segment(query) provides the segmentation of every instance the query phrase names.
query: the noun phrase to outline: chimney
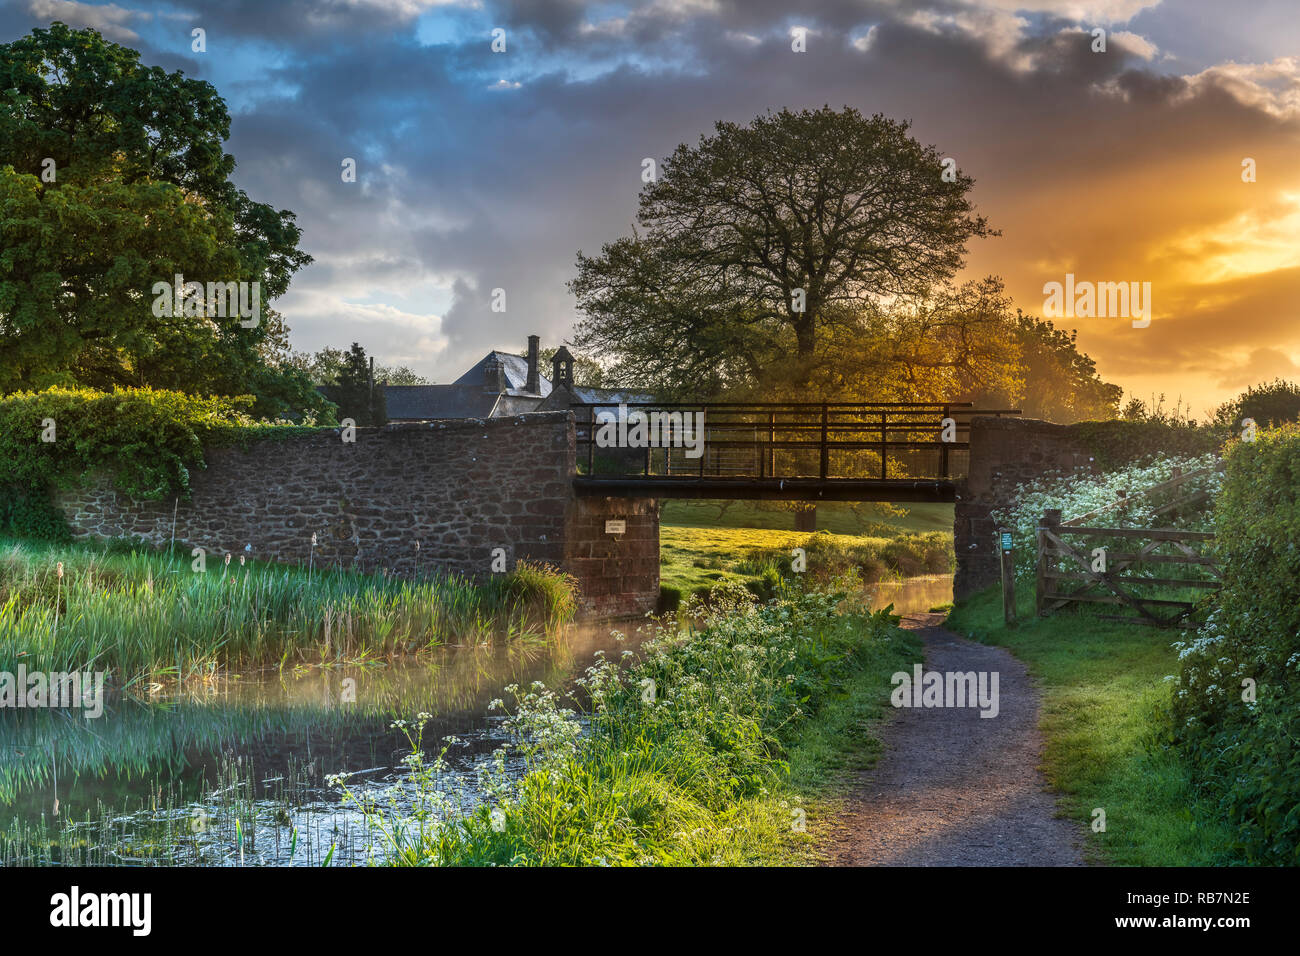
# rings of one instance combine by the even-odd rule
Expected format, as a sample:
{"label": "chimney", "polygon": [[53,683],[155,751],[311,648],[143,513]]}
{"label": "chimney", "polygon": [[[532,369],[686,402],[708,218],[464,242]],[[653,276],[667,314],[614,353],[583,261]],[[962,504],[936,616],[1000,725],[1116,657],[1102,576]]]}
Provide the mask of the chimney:
{"label": "chimney", "polygon": [[540,394],[539,366],[539,336],[531,334],[528,338],[527,369],[527,376],[525,391],[532,394]]}
{"label": "chimney", "polygon": [[492,352],[485,365],[485,378],[484,387],[486,392],[499,394],[508,390],[508,383],[506,379],[504,363]]}

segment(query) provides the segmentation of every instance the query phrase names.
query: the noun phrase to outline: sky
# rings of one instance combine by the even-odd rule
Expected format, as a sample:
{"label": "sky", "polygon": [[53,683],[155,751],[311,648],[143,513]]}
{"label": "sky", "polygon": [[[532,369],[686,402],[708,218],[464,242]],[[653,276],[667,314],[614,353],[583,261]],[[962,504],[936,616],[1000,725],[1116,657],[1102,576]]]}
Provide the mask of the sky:
{"label": "sky", "polygon": [[[962,279],[999,274],[1019,307],[1041,316],[1049,281],[1151,283],[1151,322],[1140,328],[1124,316],[1064,318],[1105,379],[1144,399],[1161,394],[1201,415],[1249,385],[1279,377],[1300,380],[1300,23],[1294,0],[1229,4],[1213,0],[821,0],[662,0],[598,4],[550,0],[194,0],[184,3],[0,0],[0,42],[60,19],[141,51],[144,62],[211,81],[230,106],[236,183],[254,198],[297,213],[304,249],[315,258],[276,305],[289,323],[295,350],[360,343],[383,364],[404,364],[438,382],[450,382],[491,348],[522,352],[530,332],[556,346],[579,318],[568,289],[578,251],[592,254],[633,228],[644,157],[661,159],[725,121],[745,123],[769,110],[851,106],[912,123],[912,133],[976,179],[971,199],[1002,236],[972,240]],[[356,159],[357,182],[343,182],[341,163]],[[505,312],[490,308],[496,288],[505,289]],[[492,51],[494,30],[504,31],[505,52]],[[193,30],[204,30],[205,51],[194,52]],[[1105,31],[1106,51],[1092,50],[1097,29]],[[1242,180],[1247,159],[1253,160],[1254,182]]]}

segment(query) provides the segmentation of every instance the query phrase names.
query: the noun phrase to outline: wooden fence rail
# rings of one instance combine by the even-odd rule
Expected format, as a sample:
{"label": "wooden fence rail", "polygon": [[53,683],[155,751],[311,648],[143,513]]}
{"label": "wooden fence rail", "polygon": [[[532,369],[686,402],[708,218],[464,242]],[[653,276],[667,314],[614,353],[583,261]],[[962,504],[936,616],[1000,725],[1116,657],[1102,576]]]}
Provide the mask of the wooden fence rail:
{"label": "wooden fence rail", "polygon": [[[1163,626],[1173,625],[1193,610],[1195,600],[1150,597],[1135,589],[1145,587],[1215,590],[1221,586],[1221,573],[1215,558],[1197,550],[1215,539],[1212,533],[1169,528],[1157,529],[1082,527],[1062,523],[1060,510],[1046,510],[1037,529],[1036,606],[1039,615],[1076,603],[1098,603],[1120,605],[1136,611],[1139,617],[1111,616],[1126,620],[1141,620]],[[1152,577],[1135,573],[1136,567],[1146,564],[1177,564],[1206,568],[1210,577]],[[1094,554],[1097,539],[1131,539],[1131,550],[1119,552],[1102,547],[1100,555]],[[1066,592],[1061,582],[1080,583],[1084,586]],[[1062,561],[1078,565],[1065,572],[1058,569]],[[1155,613],[1154,608],[1172,608],[1172,614]],[[1077,536],[1085,540],[1077,545],[1066,539]],[[1173,548],[1173,552],[1157,553],[1160,547]]]}

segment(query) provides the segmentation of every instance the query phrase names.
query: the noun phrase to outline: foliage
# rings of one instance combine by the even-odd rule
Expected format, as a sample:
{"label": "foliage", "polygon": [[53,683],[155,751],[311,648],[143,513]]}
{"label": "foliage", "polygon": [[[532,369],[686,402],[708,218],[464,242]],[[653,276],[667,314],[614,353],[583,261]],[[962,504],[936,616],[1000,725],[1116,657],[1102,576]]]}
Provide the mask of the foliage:
{"label": "foliage", "polygon": [[7,504],[0,509],[0,532],[53,539],[67,537],[62,518],[53,512],[49,497],[52,488],[72,486],[99,470],[112,472],[117,488],[133,497],[147,500],[188,494],[190,472],[204,467],[203,447],[242,442],[258,436],[290,436],[311,430],[301,426],[257,423],[247,415],[252,398],[201,398],[180,393],[145,389],[118,389],[110,393],[83,389],[50,388],[41,392],[19,392],[0,396],[0,489],[6,489]]}
{"label": "foliage", "polygon": [[1164,456],[1199,457],[1220,451],[1227,436],[1222,430],[1167,413],[1158,405],[1154,413],[1141,417],[1110,421],[1076,423],[1075,433],[1091,454],[1098,469],[1111,470],[1121,468],[1132,462],[1152,461]]}
{"label": "foliage", "polygon": [[368,360],[364,349],[355,341],[348,352],[344,354],[342,365],[334,383],[335,387],[332,393],[339,408],[339,419],[350,418],[359,426],[383,425],[386,420],[382,391],[373,387]]}
{"label": "foliage", "polygon": [[52,546],[12,541],[0,543],[0,669],[12,672],[20,661],[35,671],[107,670],[119,687],[143,680],[184,680],[227,667],[364,660],[412,653],[443,642],[470,639],[477,642],[528,631],[554,628],[572,617],[576,605],[573,579],[550,568],[523,563],[514,571],[477,584],[459,577],[436,577],[412,582],[381,575],[284,566],[211,555],[199,571],[187,551],[173,556],[131,542],[122,547]]}
{"label": "foliage", "polygon": [[[314,385],[336,385],[343,370],[347,353],[340,349],[328,346],[314,353],[294,353],[290,360],[292,365],[306,374]],[[429,380],[403,365],[387,366],[376,363],[374,375],[375,382],[399,386],[432,384]]]}
{"label": "foliage", "polygon": [[[1210,454],[1197,457],[1161,456],[1102,473],[1081,470],[1066,474],[1053,472],[1017,487],[1011,507],[993,512],[992,520],[1011,531],[1016,557],[1017,575],[1032,575],[1036,558],[1036,529],[1046,509],[1059,509],[1065,522],[1115,503],[1123,491],[1133,500],[1109,511],[1088,526],[1137,528],[1176,527],[1198,531],[1212,530],[1214,500],[1222,483],[1217,456]],[[1176,467],[1185,473],[1208,467],[1216,470],[1190,479],[1167,492],[1139,496],[1140,491],[1170,479]],[[1207,492],[1211,497],[1210,504],[1199,504],[1172,514],[1157,515],[1154,511],[1173,500],[1199,492]],[[1118,539],[1089,539],[1089,547],[1105,546],[1121,550]],[[1158,576],[1169,577],[1172,566],[1163,568]]]}
{"label": "foliage", "polygon": [[[843,400],[936,401],[986,399],[991,395],[999,406],[1020,394],[1024,374],[1010,301],[1000,280],[991,277],[953,287],[940,283],[913,294],[893,297],[883,302],[865,302],[856,311],[842,313],[824,335],[822,359],[805,374],[813,395]],[[806,399],[799,384],[800,369],[787,362],[784,368],[770,376],[766,387],[775,388],[779,397],[795,400]]]}
{"label": "foliage", "polygon": [[1252,419],[1258,427],[1274,426],[1295,422],[1300,416],[1300,385],[1277,379],[1272,382],[1249,387],[1245,392],[1215,410],[1214,420],[1217,425],[1233,431],[1240,429],[1244,420]]}
{"label": "foliage", "polygon": [[297,248],[300,234],[292,213],[255,202],[229,182],[235,160],[222,149],[231,123],[224,103],[209,83],[140,64],[138,52],[104,40],[95,30],[73,30],[59,22],[0,47],[0,328],[7,345],[0,359],[0,391],[79,385],[105,389],[144,386],[225,395],[254,394],[256,415],[296,414],[325,407],[305,379],[287,365],[284,322],[266,307],[253,327],[219,314],[192,296],[182,316],[154,316],[155,282],[173,283],[178,274],[193,282],[258,282],[264,303],[285,293],[292,275],[311,259]]}
{"label": "foliage", "polygon": [[1024,368],[1024,389],[1021,395],[1007,395],[1005,401],[1020,408],[1025,416],[1061,423],[1114,418],[1123,389],[1100,380],[1093,360],[1076,348],[1077,330],[1057,329],[1051,320],[1042,320],[1017,310],[1015,335]]}
{"label": "foliage", "polygon": [[1234,442],[1228,448],[1226,477],[1216,512],[1217,547],[1223,560],[1224,587],[1217,596],[1216,608],[1192,639],[1181,644],[1174,712],[1181,745],[1196,763],[1201,784],[1236,829],[1240,845],[1251,862],[1296,865],[1300,860],[1300,604],[1300,425],[1292,424],[1259,432],[1254,442]]}
{"label": "foliage", "polygon": [[1003,284],[996,276],[952,286],[969,238],[996,235],[968,201],[973,180],[959,173],[945,177],[937,151],[909,137],[907,124],[828,108],[762,115],[746,127],[724,122],[695,146],[681,145],[640,195],[639,232],[604,246],[598,256],[579,255],[572,288],[583,314],[574,341],[602,361],[614,379],[668,397],[725,396],[732,399],[970,401],[1013,407],[1024,397],[1031,413],[1068,420],[1113,414],[1121,392],[1098,378],[1092,360],[1076,351],[1073,336],[1014,311]]}
{"label": "foliage", "polygon": [[204,467],[203,447],[243,441],[256,436],[301,434],[310,430],[299,426],[258,424],[248,416],[251,398],[201,398],[180,393],[145,389],[118,389],[110,393],[84,389],[51,388],[41,392],[21,392],[0,396],[0,486],[30,496],[47,496],[51,486],[69,487],[101,469],[112,472],[117,488],[133,497],[147,500],[188,494],[190,471]]}
{"label": "foliage", "polygon": [[[392,863],[415,865],[675,865],[761,862],[772,859],[797,831],[802,812],[784,789],[791,743],[804,723],[865,667],[883,692],[890,673],[904,665],[913,651],[886,611],[869,616],[837,615],[838,594],[800,594],[760,607],[743,591],[715,595],[712,614],[700,627],[662,628],[631,667],[601,658],[580,682],[590,703],[585,720],[555,692],[537,683],[528,689],[508,688],[515,702],[506,724],[530,771],[516,783],[489,763],[486,774],[491,800],[469,815],[447,814],[451,802],[440,792],[438,761],[427,767],[420,756],[419,721],[411,732],[412,756],[422,800],[415,813],[375,809],[371,817],[390,839]],[[498,750],[496,768],[504,767],[504,750]]]}
{"label": "foliage", "polygon": [[920,292],[960,269],[967,239],[991,234],[966,197],[974,181],[961,173],[945,178],[939,153],[909,137],[907,123],[826,107],[818,110],[782,111],[760,116],[746,126],[720,121],[713,136],[677,148],[640,194],[638,222],[642,231],[604,246],[598,257],[578,255],[576,277],[570,285],[584,316],[577,329],[575,344],[599,358],[614,356],[614,377],[664,395],[683,390],[710,393],[767,382],[774,370],[794,363],[806,371],[818,354],[820,336],[868,300]]}

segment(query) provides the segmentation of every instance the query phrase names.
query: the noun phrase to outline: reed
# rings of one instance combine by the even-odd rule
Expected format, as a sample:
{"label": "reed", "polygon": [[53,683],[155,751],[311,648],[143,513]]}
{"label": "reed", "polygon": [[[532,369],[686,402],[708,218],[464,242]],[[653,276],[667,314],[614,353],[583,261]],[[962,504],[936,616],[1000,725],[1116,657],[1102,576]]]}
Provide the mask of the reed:
{"label": "reed", "polygon": [[388,576],[247,562],[202,572],[193,572],[187,557],[143,548],[47,544],[0,538],[0,670],[12,671],[20,662],[30,671],[112,671],[117,686],[205,678],[226,668],[319,663],[348,663],[413,653],[445,643],[483,643],[524,634],[551,633],[575,614],[576,602],[573,579],[551,568],[521,562],[514,571],[480,582],[453,575],[406,581]]}

